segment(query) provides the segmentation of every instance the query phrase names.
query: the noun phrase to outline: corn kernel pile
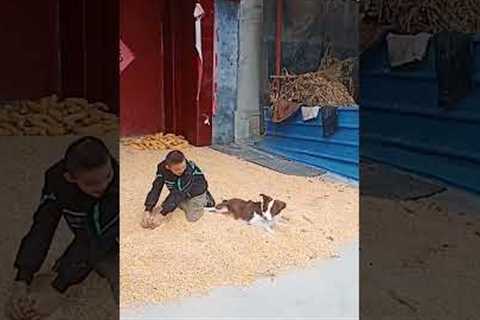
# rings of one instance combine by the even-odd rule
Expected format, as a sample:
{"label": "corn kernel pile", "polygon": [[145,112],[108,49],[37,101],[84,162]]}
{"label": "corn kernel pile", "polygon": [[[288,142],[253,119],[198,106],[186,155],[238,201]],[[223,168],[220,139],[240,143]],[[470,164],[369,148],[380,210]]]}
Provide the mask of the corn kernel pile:
{"label": "corn kernel pile", "polygon": [[0,106],[0,135],[54,136],[74,134],[74,135],[93,134],[102,134],[118,130],[118,116],[108,112],[108,107],[104,104],[99,102],[93,103],[89,103],[86,99],[80,98],[67,98],[60,101],[56,95],[45,97],[36,101],[26,100]]}
{"label": "corn kernel pile", "polygon": [[175,150],[184,149],[188,147],[189,145],[188,141],[182,136],[177,136],[173,134],[156,133],[156,134],[147,135],[139,137],[122,138],[122,142],[124,145],[128,145],[138,150],[166,150],[170,149]]}

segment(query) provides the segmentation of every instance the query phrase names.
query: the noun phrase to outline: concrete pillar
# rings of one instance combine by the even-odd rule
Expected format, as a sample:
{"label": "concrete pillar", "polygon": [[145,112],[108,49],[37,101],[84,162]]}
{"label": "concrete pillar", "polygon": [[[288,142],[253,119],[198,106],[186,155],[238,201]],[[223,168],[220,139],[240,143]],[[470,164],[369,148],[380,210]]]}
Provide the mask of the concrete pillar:
{"label": "concrete pillar", "polygon": [[260,122],[260,95],[262,58],[263,2],[262,0],[242,0],[240,5],[239,22],[239,52],[238,67],[237,108],[235,112],[235,141],[240,142],[259,134]]}
{"label": "concrete pillar", "polygon": [[216,69],[217,93],[217,101],[216,112],[213,119],[213,144],[227,144],[235,141],[235,114],[237,107],[238,68],[239,40],[239,12],[240,4],[235,1],[227,0],[216,0],[215,7],[217,40],[216,47],[216,51],[218,62]]}

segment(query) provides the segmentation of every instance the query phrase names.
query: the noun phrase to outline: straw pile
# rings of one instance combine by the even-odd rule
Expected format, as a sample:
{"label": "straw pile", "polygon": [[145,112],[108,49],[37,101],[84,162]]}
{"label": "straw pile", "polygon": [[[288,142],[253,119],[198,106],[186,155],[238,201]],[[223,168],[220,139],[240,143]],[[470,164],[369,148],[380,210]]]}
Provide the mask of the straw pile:
{"label": "straw pile", "polygon": [[26,100],[0,106],[0,135],[52,136],[67,135],[72,134],[76,135],[87,134],[102,134],[118,130],[118,117],[108,112],[108,107],[102,103],[89,103],[86,99],[78,98],[67,98],[63,101],[59,101],[56,95],[45,97],[36,101]]}
{"label": "straw pile", "polygon": [[[329,47],[321,61],[321,64],[318,71],[298,75],[294,75],[285,70],[283,75],[278,77],[273,77],[270,89],[270,100],[274,105],[277,101],[284,100],[298,103],[308,106],[326,105],[333,106],[350,105],[355,104],[354,95],[355,97],[352,74],[356,60],[351,58],[343,60],[335,58]],[[276,81],[278,81],[278,87]]]}
{"label": "straw pile", "polygon": [[177,136],[173,134],[155,133],[157,134],[147,135],[139,137],[122,138],[121,141],[123,145],[130,146],[138,150],[166,150],[170,149],[175,150],[180,150],[189,147],[188,141],[182,136]]}
{"label": "straw pile", "polygon": [[[273,238],[261,229],[243,223],[225,215],[206,215],[195,223],[188,223],[182,211],[176,210],[166,224],[154,230],[145,230],[140,227],[144,198],[152,182],[152,177],[159,160],[164,155],[154,151],[140,151],[127,147],[121,147],[122,170],[121,175],[121,257],[120,266],[122,307],[131,307],[137,304],[166,302],[189,296],[203,294],[216,287],[233,285],[247,286],[258,278],[272,278],[293,267],[309,265],[317,259],[335,256],[338,247],[356,238],[358,234],[358,189],[333,181],[284,175],[206,148],[189,148],[186,152],[187,157],[195,161],[206,175],[210,190],[218,202],[226,198],[237,197],[256,200],[263,191],[277,198],[285,200],[288,206],[281,214],[288,220],[285,225],[277,226]],[[161,200],[167,195],[164,191]]]}
{"label": "straw pile", "polygon": [[398,32],[410,33],[427,32],[434,33],[442,31],[476,32],[480,32],[480,0],[372,0],[367,0],[362,2],[361,9],[365,17],[371,18],[382,24],[394,24],[398,26]]}

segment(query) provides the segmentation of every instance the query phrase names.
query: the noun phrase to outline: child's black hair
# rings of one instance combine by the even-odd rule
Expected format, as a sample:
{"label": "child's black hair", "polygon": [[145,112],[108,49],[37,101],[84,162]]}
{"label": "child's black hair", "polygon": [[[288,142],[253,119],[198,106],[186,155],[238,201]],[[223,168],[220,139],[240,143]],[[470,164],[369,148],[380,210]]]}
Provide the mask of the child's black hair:
{"label": "child's black hair", "polygon": [[85,170],[90,170],[98,168],[108,163],[111,159],[110,152],[102,140],[91,136],[85,136],[70,144],[65,153],[64,160],[66,171],[72,174]]}
{"label": "child's black hair", "polygon": [[173,165],[181,163],[186,159],[184,154],[181,151],[175,150],[168,153],[165,159],[166,164],[169,165]]}

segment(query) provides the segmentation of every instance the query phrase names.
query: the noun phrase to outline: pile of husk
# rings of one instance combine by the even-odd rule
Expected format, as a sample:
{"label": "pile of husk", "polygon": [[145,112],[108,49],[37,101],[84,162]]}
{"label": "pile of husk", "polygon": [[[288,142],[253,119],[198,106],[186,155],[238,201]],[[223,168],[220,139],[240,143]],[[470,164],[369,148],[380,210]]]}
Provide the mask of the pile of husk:
{"label": "pile of husk", "polygon": [[189,142],[182,136],[177,136],[173,134],[156,133],[156,134],[147,135],[138,137],[130,137],[121,139],[122,144],[130,146],[138,150],[177,150],[184,149],[189,147]]}
{"label": "pile of husk", "polygon": [[108,106],[100,102],[90,103],[85,99],[81,98],[67,98],[60,101],[56,95],[52,95],[36,100],[23,100],[1,105],[0,106],[0,135],[19,136],[48,136],[94,134],[102,134],[118,130],[118,117],[108,111]]}
{"label": "pile of husk", "polygon": [[[303,74],[296,75],[292,74],[285,69],[282,76],[274,77],[270,84],[270,100],[275,105],[277,101],[284,100],[301,104],[307,106],[340,106],[355,104],[355,89],[353,83],[353,70],[357,59],[352,58],[341,60],[335,57],[329,48],[325,54],[321,61],[321,65],[317,71]],[[277,80],[279,85],[275,85]]]}
{"label": "pile of husk", "polygon": [[411,33],[426,32],[435,33],[443,31],[455,31],[469,33],[480,32],[480,0],[366,0],[361,2],[361,12],[362,16],[368,18],[381,24],[392,24],[396,26],[396,31],[403,33]]}

